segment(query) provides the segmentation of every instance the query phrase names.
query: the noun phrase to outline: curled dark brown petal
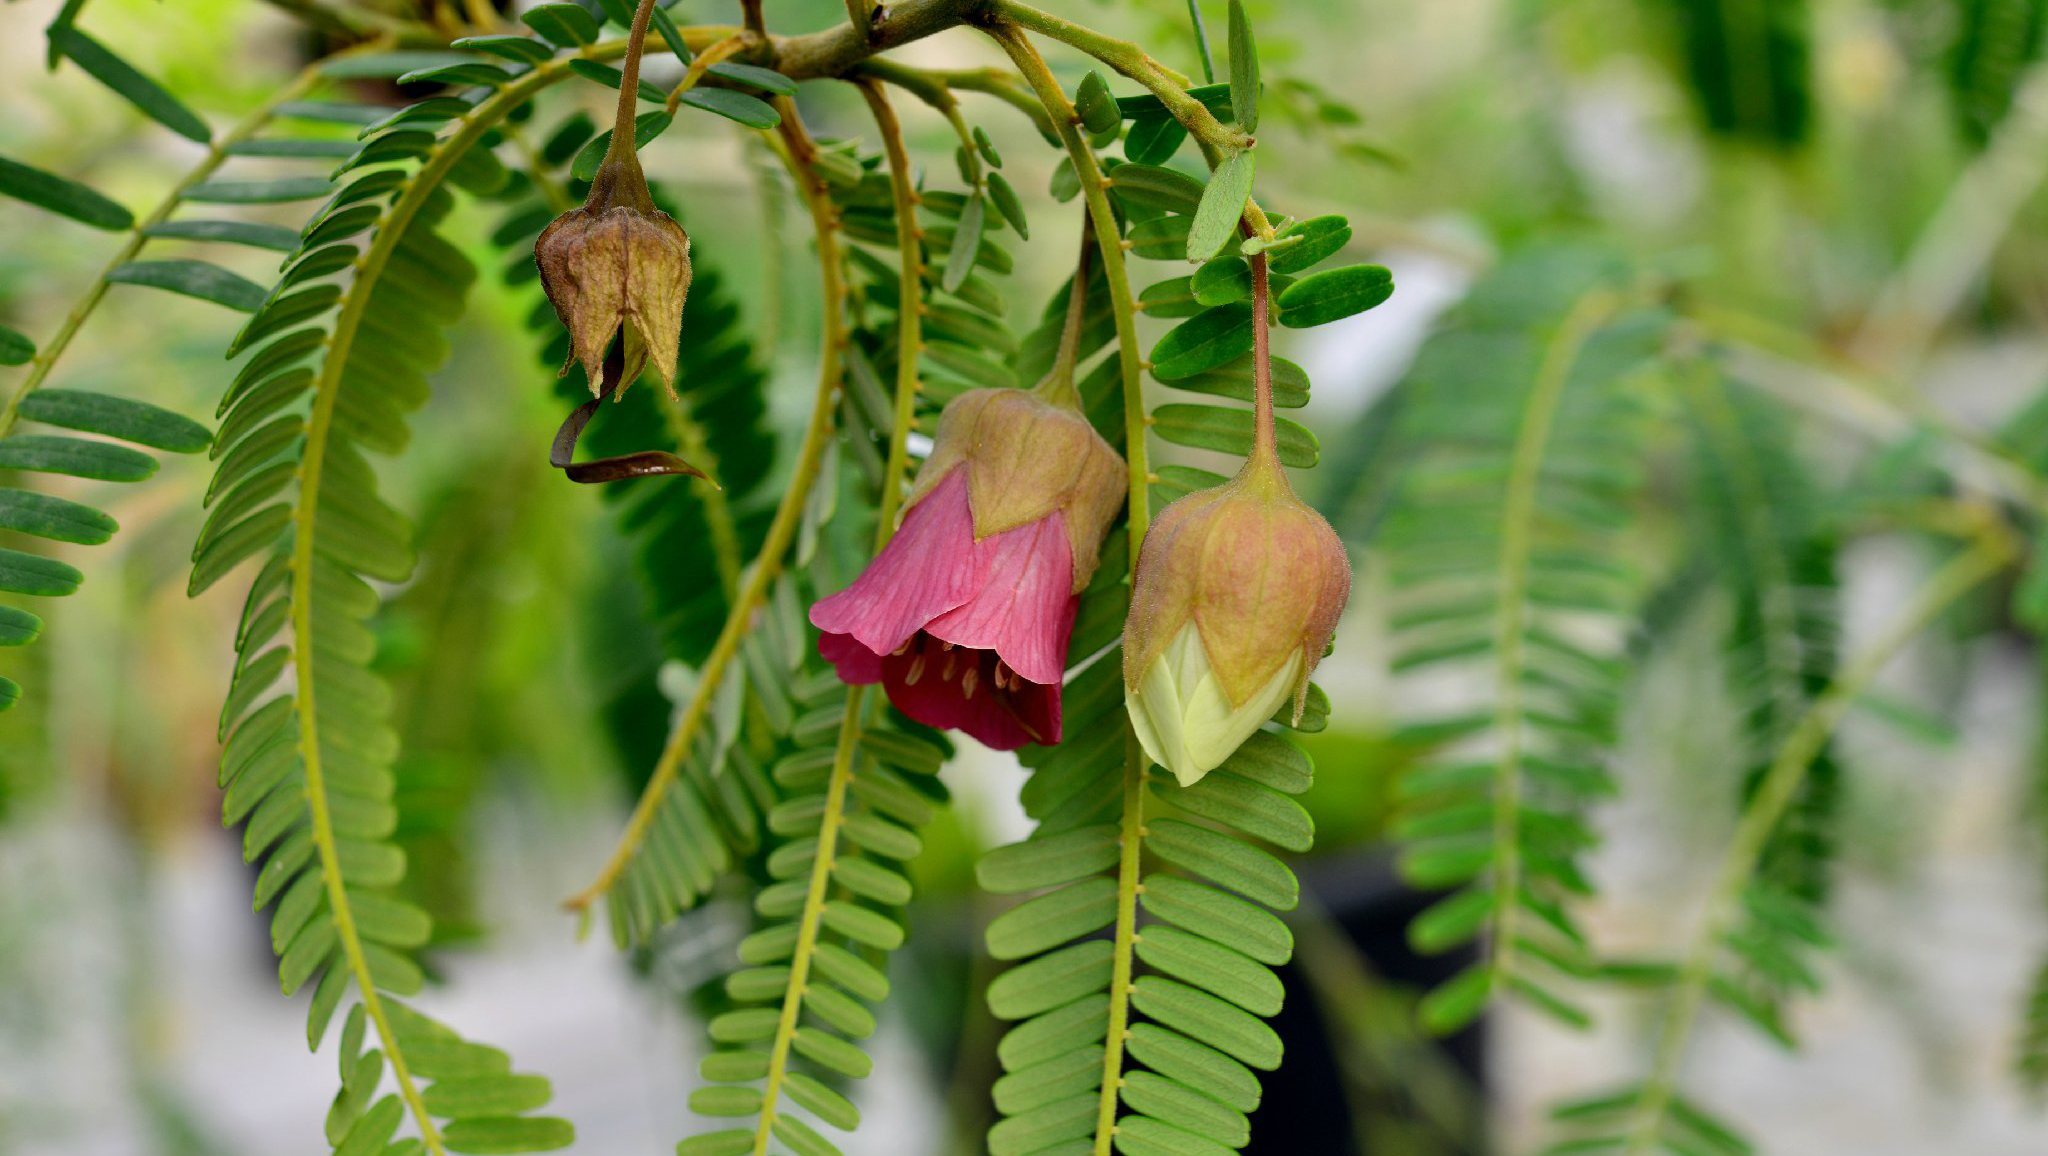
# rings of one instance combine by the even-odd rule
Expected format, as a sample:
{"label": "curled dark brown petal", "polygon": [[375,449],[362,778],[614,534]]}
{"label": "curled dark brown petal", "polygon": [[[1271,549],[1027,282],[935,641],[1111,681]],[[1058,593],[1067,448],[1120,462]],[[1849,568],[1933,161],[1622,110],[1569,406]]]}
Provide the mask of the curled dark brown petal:
{"label": "curled dark brown petal", "polygon": [[711,480],[703,471],[677,456],[665,451],[652,450],[620,455],[579,463],[573,461],[575,446],[592,416],[618,389],[622,381],[623,357],[618,347],[622,342],[615,345],[604,363],[602,388],[597,397],[578,406],[565,420],[555,436],[548,460],[572,481],[591,484],[641,477],[669,475],[685,475]]}

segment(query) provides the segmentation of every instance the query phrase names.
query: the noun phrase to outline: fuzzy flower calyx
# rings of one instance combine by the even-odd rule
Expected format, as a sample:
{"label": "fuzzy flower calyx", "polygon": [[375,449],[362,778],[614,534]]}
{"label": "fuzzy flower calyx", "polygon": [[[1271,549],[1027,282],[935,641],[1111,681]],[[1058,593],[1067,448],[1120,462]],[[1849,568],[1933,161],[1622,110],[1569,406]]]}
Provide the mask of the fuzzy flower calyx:
{"label": "fuzzy flower calyx", "polygon": [[1167,507],[1154,522],[1140,551],[1124,645],[1125,699],[1136,732],[1147,754],[1188,786],[1223,762],[1291,697],[1299,720],[1309,678],[1323,653],[1349,595],[1351,571],[1342,543],[1321,515],[1298,500],[1273,457],[1255,454],[1240,475],[1221,486],[1187,495]]}
{"label": "fuzzy flower calyx", "polygon": [[587,203],[560,215],[541,233],[534,250],[544,289],[570,337],[571,349],[562,372],[580,361],[588,376],[593,394],[599,393],[606,350],[623,328],[625,361],[618,394],[635,379],[650,360],[674,397],[682,313],[692,277],[689,236],[671,217],[655,208],[642,170],[629,148],[621,153],[615,145],[595,176]]}

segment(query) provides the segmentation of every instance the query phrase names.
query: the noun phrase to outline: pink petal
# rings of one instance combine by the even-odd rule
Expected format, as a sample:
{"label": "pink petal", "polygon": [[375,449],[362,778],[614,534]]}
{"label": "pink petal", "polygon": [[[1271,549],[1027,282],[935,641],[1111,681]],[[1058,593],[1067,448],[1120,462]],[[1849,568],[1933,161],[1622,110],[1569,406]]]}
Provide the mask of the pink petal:
{"label": "pink petal", "polygon": [[883,681],[883,658],[850,636],[842,634],[825,633],[820,636],[818,647],[820,655],[834,666],[840,680],[849,685],[866,685]]}
{"label": "pink petal", "polygon": [[967,602],[986,582],[990,552],[975,543],[965,467],[955,469],[906,515],[900,530],[854,583],[844,590],[813,605],[808,618],[824,633],[849,635],[878,656],[896,651],[930,620]]}
{"label": "pink petal", "polygon": [[1060,686],[1040,685],[1006,675],[1000,687],[995,680],[1000,660],[993,652],[946,646],[922,633],[904,653],[883,657],[883,684],[892,703],[907,716],[931,726],[961,731],[993,749],[1012,750],[1029,743],[1052,744],[1060,741]]}
{"label": "pink petal", "polygon": [[990,559],[986,582],[967,602],[932,619],[924,628],[933,636],[966,647],[995,651],[1011,668],[1033,683],[1058,684],[1063,678],[1068,642],[1078,601],[1072,596],[1073,572],[1071,546],[1061,512],[993,536],[980,543]]}

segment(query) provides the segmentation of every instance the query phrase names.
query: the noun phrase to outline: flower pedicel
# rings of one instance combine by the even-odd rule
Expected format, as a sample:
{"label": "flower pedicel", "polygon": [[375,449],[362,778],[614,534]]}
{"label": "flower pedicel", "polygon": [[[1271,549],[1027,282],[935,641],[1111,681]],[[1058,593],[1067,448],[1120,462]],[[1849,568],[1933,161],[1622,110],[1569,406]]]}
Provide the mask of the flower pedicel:
{"label": "flower pedicel", "polygon": [[1256,429],[1253,450],[1237,476],[1220,486],[1186,495],[1162,511],[1143,542],[1133,580],[1133,598],[1124,638],[1126,705],[1138,738],[1149,756],[1189,786],[1225,760],[1291,696],[1298,721],[1310,675],[1321,657],[1350,593],[1351,571],[1341,541],[1322,516],[1297,498],[1281,466],[1275,444],[1266,320],[1266,260],[1254,257]]}

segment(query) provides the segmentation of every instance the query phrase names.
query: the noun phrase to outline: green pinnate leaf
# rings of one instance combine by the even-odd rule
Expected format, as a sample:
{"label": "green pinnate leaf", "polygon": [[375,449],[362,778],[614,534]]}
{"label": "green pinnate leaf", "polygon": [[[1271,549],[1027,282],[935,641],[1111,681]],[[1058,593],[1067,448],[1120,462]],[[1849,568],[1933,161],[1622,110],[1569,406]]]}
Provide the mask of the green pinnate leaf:
{"label": "green pinnate leaf", "polygon": [[1252,282],[1249,264],[1240,256],[1221,256],[1207,261],[1190,277],[1189,288],[1194,300],[1204,307],[1211,307],[1248,299],[1252,292]]}
{"label": "green pinnate leaf", "polygon": [[534,64],[545,62],[553,57],[554,51],[549,45],[531,37],[507,35],[488,35],[462,38],[451,42],[451,47],[483,52],[519,63]]}
{"label": "green pinnate leaf", "polygon": [[1133,121],[1125,137],[1123,154],[1131,162],[1157,166],[1166,164],[1178,151],[1187,138],[1187,131],[1175,118],[1167,117],[1144,117]]}
{"label": "green pinnate leaf", "polygon": [[147,227],[143,233],[153,238],[177,239],[238,244],[289,253],[298,247],[299,235],[286,227],[253,222],[214,220],[185,220],[165,222]]}
{"label": "green pinnate leaf", "polygon": [[1151,1069],[1237,1111],[1249,1113],[1258,1107],[1262,1093],[1257,1076],[1245,1065],[1210,1046],[1156,1023],[1138,1023],[1131,1027],[1127,1047],[1133,1057]]}
{"label": "green pinnate leaf", "polygon": [[1131,999],[1141,1012],[1180,1032],[1205,1041],[1254,1069],[1275,1070],[1281,1061],[1282,1047],[1277,1033],[1258,1018],[1218,998],[1184,984],[1155,975],[1145,975],[1135,982]]}

